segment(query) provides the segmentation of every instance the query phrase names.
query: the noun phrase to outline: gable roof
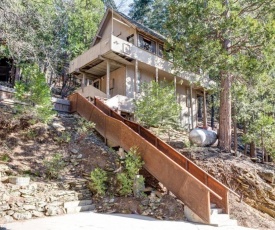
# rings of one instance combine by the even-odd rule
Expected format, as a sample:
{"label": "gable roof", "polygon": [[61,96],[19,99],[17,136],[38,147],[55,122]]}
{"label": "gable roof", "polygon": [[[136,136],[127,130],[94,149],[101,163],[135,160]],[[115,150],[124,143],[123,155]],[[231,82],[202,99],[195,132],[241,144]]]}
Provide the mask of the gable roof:
{"label": "gable roof", "polygon": [[108,8],[105,13],[101,22],[99,26],[99,28],[92,42],[91,46],[94,46],[97,40],[101,37],[100,34],[102,33],[103,27],[107,20],[107,18],[112,17],[112,14],[122,17],[126,23],[127,24],[137,30],[150,35],[159,40],[164,42],[165,40],[166,42],[166,37],[157,32],[132,19],[124,14],[116,10],[109,8]]}

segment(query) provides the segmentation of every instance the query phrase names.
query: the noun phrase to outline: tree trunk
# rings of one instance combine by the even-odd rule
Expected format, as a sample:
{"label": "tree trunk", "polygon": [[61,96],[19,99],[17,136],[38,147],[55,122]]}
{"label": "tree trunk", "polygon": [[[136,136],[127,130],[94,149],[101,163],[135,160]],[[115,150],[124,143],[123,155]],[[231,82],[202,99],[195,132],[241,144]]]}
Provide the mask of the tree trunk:
{"label": "tree trunk", "polygon": [[202,120],[202,99],[203,101],[202,97],[198,97],[198,116],[199,120]]}
{"label": "tree trunk", "polygon": [[236,113],[235,104],[232,109],[233,114],[233,118],[234,134],[234,153],[236,157],[237,155],[238,142],[237,137],[237,122]]}
{"label": "tree trunk", "polygon": [[[247,145],[245,142],[244,149],[244,155],[248,154],[247,153]],[[244,121],[244,126],[243,133],[245,136],[246,132],[246,124]]]}
{"label": "tree trunk", "polygon": [[256,149],[255,142],[254,141],[250,143],[250,156],[251,158],[255,158],[256,156]]}
{"label": "tree trunk", "polygon": [[214,119],[215,113],[214,100],[214,96],[212,93],[211,98],[211,123],[212,131],[214,128]]}
{"label": "tree trunk", "polygon": [[220,102],[219,119],[219,148],[222,150],[231,152],[231,92],[230,92],[232,81],[232,76],[228,74],[222,72],[221,77],[222,77],[221,82]]}

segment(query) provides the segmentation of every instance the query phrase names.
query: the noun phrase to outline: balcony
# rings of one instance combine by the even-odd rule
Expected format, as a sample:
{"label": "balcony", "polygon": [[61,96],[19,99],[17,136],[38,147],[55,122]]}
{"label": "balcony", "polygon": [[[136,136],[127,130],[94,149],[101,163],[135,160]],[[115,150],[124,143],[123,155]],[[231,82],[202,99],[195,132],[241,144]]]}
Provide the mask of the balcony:
{"label": "balcony", "polygon": [[73,60],[70,64],[69,73],[75,73],[79,70],[90,74],[96,77],[100,77],[106,75],[106,62],[103,60],[108,59],[115,62],[112,62],[110,71],[113,71],[118,68],[122,65],[133,65],[132,60],[136,60],[147,65],[152,68],[156,68],[163,71],[172,76],[176,76],[181,79],[190,82],[200,82],[200,85],[207,88],[210,84],[208,77],[204,76],[203,77],[186,71],[180,73],[175,70],[172,63],[156,55],[138,47],[126,41],[112,35],[107,39],[102,41],[96,45],[91,48],[87,51]]}

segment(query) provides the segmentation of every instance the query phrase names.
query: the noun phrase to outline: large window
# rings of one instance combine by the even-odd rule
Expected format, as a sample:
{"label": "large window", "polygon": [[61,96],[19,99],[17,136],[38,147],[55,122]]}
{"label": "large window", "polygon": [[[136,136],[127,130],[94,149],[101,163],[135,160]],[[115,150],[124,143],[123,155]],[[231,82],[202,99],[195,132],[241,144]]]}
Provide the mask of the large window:
{"label": "large window", "polygon": [[138,39],[138,47],[139,47],[152,53],[156,54],[156,42],[139,34]]}

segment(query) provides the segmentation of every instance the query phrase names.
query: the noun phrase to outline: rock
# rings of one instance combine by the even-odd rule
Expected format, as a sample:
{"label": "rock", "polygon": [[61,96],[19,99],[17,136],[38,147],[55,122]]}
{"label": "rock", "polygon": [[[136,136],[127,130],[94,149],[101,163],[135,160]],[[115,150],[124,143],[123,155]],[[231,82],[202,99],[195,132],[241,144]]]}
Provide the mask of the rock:
{"label": "rock", "polygon": [[57,122],[53,122],[52,125],[57,131],[61,132],[66,130],[64,126]]}
{"label": "rock", "polygon": [[11,207],[7,204],[2,204],[4,205],[0,205],[0,211],[3,211],[11,209],[9,208]]}
{"label": "rock", "polygon": [[49,206],[46,208],[47,210],[45,214],[48,216],[53,216],[58,215],[66,213],[65,212],[62,208],[53,206]]}
{"label": "rock", "polygon": [[29,185],[30,181],[30,177],[16,177],[12,176],[14,177],[9,177],[9,183],[10,183],[21,186],[25,186]]}
{"label": "rock", "polygon": [[23,209],[28,210],[34,210],[37,208],[33,205],[23,205],[23,207],[22,205]]}
{"label": "rock", "polygon": [[21,212],[23,213],[17,212],[13,214],[13,218],[17,220],[26,220],[31,218],[32,216],[31,212],[27,212],[29,211],[25,212]]}
{"label": "rock", "polygon": [[76,149],[71,149],[70,151],[75,154],[79,153],[78,152],[78,150]]}
{"label": "rock", "polygon": [[82,154],[79,154],[77,157],[77,159],[81,159],[82,158]]}
{"label": "rock", "polygon": [[273,184],[275,183],[275,176],[274,172],[270,171],[261,171],[257,173],[259,174],[258,175],[263,179]]}
{"label": "rock", "polygon": [[198,128],[194,128],[189,134],[189,139],[192,143],[197,145],[198,146],[202,147],[211,145],[215,143],[217,139],[217,133],[213,131],[209,130],[202,129]]}
{"label": "rock", "polygon": [[14,219],[10,216],[5,216],[1,218],[0,219],[0,224],[4,224],[12,222]]}
{"label": "rock", "polygon": [[44,216],[43,212],[39,212],[39,211],[34,210],[32,211],[31,212],[34,217],[40,217]]}

